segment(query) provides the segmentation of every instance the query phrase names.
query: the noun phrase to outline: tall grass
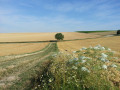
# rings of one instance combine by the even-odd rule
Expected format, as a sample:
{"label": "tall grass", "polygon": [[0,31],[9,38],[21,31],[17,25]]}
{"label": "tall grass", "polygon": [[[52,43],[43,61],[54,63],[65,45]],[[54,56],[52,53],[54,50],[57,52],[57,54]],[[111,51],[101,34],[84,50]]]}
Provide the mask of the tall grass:
{"label": "tall grass", "polygon": [[77,51],[72,51],[74,52],[70,54],[66,53],[59,53],[55,55],[52,56],[53,63],[51,65],[48,70],[48,72],[41,77],[40,76],[41,83],[38,84],[35,88],[35,89],[49,90],[119,90],[120,88],[120,73],[119,69],[120,67],[118,63],[115,62],[113,62],[119,58],[114,57],[114,53],[110,48],[106,48],[99,45],[98,46],[86,48],[85,47]]}

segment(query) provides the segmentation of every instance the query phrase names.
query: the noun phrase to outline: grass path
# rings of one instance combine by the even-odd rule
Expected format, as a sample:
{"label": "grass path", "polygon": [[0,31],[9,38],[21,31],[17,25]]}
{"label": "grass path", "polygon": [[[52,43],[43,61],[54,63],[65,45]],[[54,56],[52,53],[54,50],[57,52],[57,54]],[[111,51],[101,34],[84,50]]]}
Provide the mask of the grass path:
{"label": "grass path", "polygon": [[[57,48],[56,47],[56,43],[50,43],[47,47],[40,51],[32,53],[20,55],[9,56],[5,57],[0,57],[1,61],[0,59],[0,86],[3,90],[3,88],[7,88],[8,86],[10,87],[12,85],[16,85],[15,82],[16,84],[18,80],[25,80],[25,78],[27,78],[27,80],[31,78],[29,77],[31,74],[35,74],[33,73],[28,73],[28,71],[31,72],[33,70],[34,73],[36,71],[34,70],[36,67],[40,69],[40,65],[41,67],[42,65],[44,66],[43,64],[47,59],[51,55],[55,52]],[[27,74],[28,74],[30,75],[27,76],[23,76]],[[10,59],[7,57],[11,57]],[[22,84],[23,82],[23,81],[21,82]],[[24,83],[25,82],[27,81],[24,81]],[[20,86],[22,87],[21,84]],[[13,87],[12,88],[13,90]]]}

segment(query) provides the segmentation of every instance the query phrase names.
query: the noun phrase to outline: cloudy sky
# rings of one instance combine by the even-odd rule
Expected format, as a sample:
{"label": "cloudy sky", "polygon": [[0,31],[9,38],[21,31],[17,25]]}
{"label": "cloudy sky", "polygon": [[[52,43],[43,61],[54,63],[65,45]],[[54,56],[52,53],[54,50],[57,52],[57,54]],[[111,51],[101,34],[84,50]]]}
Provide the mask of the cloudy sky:
{"label": "cloudy sky", "polygon": [[95,30],[113,30],[120,29],[120,0],[0,0],[0,33],[4,33],[23,32],[69,32],[76,31]]}

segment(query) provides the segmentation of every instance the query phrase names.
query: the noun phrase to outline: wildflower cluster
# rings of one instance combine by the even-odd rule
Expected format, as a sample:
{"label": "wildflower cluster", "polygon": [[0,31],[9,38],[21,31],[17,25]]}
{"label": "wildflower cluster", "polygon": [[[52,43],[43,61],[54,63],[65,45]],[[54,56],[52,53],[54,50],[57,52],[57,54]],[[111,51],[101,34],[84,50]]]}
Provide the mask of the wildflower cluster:
{"label": "wildflower cluster", "polygon": [[[84,47],[81,49],[77,51],[73,51],[72,54],[65,53],[61,53],[55,54],[52,56],[54,61],[49,69],[49,71],[52,77],[51,76],[48,80],[48,87],[52,89],[68,90],[79,89],[79,90],[86,89],[90,89],[88,88],[95,89],[111,89],[119,88],[120,86],[120,74],[119,67],[118,63],[117,63],[113,61],[119,59],[116,57],[114,57],[114,55],[113,51],[109,48],[102,47],[101,45],[98,45],[94,47],[90,46],[89,48]],[[50,79],[53,78],[55,79]]]}

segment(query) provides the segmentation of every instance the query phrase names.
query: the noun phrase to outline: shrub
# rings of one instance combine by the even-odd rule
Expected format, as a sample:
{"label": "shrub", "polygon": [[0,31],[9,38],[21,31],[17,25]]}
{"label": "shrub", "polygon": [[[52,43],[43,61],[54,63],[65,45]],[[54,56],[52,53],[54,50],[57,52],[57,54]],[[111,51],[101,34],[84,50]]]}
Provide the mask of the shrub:
{"label": "shrub", "polygon": [[120,35],[120,30],[117,30],[117,35]]}
{"label": "shrub", "polygon": [[59,40],[63,40],[64,39],[64,35],[61,33],[57,33],[55,36],[56,39]]}

